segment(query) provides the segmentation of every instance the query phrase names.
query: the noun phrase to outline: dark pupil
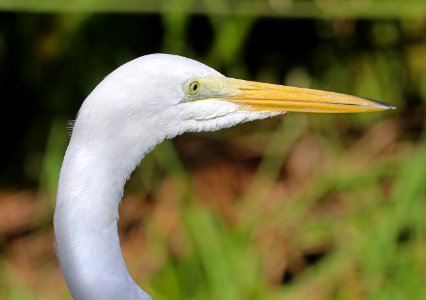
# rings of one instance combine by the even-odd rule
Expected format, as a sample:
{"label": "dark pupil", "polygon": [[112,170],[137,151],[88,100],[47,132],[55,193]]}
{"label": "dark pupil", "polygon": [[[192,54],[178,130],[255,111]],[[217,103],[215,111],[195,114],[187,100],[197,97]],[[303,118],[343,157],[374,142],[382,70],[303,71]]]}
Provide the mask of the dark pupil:
{"label": "dark pupil", "polygon": [[197,83],[196,85],[195,83],[193,86],[193,91],[196,91],[198,87]]}

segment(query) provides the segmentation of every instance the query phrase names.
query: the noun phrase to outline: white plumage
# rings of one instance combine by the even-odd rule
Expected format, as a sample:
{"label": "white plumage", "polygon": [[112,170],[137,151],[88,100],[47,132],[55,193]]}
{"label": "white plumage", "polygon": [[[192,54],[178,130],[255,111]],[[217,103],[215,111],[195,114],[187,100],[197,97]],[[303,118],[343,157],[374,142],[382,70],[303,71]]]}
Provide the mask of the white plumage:
{"label": "white plumage", "polygon": [[123,65],[106,77],[84,101],[74,125],[71,138],[61,169],[54,222],[57,252],[65,279],[73,297],[80,300],[111,299],[152,299],[133,280],[127,270],[121,252],[117,230],[118,210],[125,182],[145,154],[162,141],[188,131],[211,131],[248,121],[276,115],[289,110],[332,112],[384,110],[390,107],[380,103],[361,98],[332,93],[242,81],[228,78],[209,67],[195,61],[174,55],[155,54],[141,57]]}

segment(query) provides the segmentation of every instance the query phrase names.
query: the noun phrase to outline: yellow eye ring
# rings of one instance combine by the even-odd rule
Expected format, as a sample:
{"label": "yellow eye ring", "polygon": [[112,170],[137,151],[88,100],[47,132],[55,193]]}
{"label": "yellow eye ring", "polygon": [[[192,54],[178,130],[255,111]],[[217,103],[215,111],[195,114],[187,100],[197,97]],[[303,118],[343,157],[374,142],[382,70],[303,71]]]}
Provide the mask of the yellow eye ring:
{"label": "yellow eye ring", "polygon": [[195,95],[199,92],[200,88],[200,83],[198,81],[194,81],[192,82],[191,82],[188,88],[188,90],[189,94],[194,95]]}

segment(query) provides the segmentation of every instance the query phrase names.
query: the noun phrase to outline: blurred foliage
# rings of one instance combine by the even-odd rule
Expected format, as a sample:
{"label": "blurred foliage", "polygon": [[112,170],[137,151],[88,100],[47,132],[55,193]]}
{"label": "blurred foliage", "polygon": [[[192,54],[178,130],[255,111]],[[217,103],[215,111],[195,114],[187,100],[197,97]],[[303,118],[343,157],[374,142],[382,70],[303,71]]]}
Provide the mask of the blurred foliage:
{"label": "blurred foliage", "polygon": [[419,299],[426,294],[426,181],[426,5],[421,1],[294,1],[290,0],[250,1],[45,1],[0,1],[0,89],[2,97],[0,176],[0,299],[69,299],[54,255],[51,222],[58,173],[68,139],[66,122],[73,119],[83,99],[105,75],[123,63],[138,56],[155,52],[176,53],[202,61],[229,76],[337,91],[382,100],[398,107],[397,111],[359,115],[322,115],[290,114],[286,117],[252,123],[214,133],[188,134],[162,144],[146,157],[128,184],[121,212],[120,234],[127,263],[135,279],[157,299]]}

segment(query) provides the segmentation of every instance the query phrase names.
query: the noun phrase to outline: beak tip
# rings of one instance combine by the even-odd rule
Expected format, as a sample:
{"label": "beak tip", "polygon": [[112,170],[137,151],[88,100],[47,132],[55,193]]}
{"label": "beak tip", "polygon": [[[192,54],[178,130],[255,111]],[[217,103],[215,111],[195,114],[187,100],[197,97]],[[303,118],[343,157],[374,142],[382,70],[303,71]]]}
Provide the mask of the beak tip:
{"label": "beak tip", "polygon": [[363,98],[374,103],[374,107],[375,106],[381,110],[395,110],[396,108],[396,106],[390,105],[386,103],[379,101],[368,98]]}
{"label": "beak tip", "polygon": [[380,107],[381,109],[386,110],[395,110],[396,108],[396,107],[391,105],[385,104],[381,104]]}

